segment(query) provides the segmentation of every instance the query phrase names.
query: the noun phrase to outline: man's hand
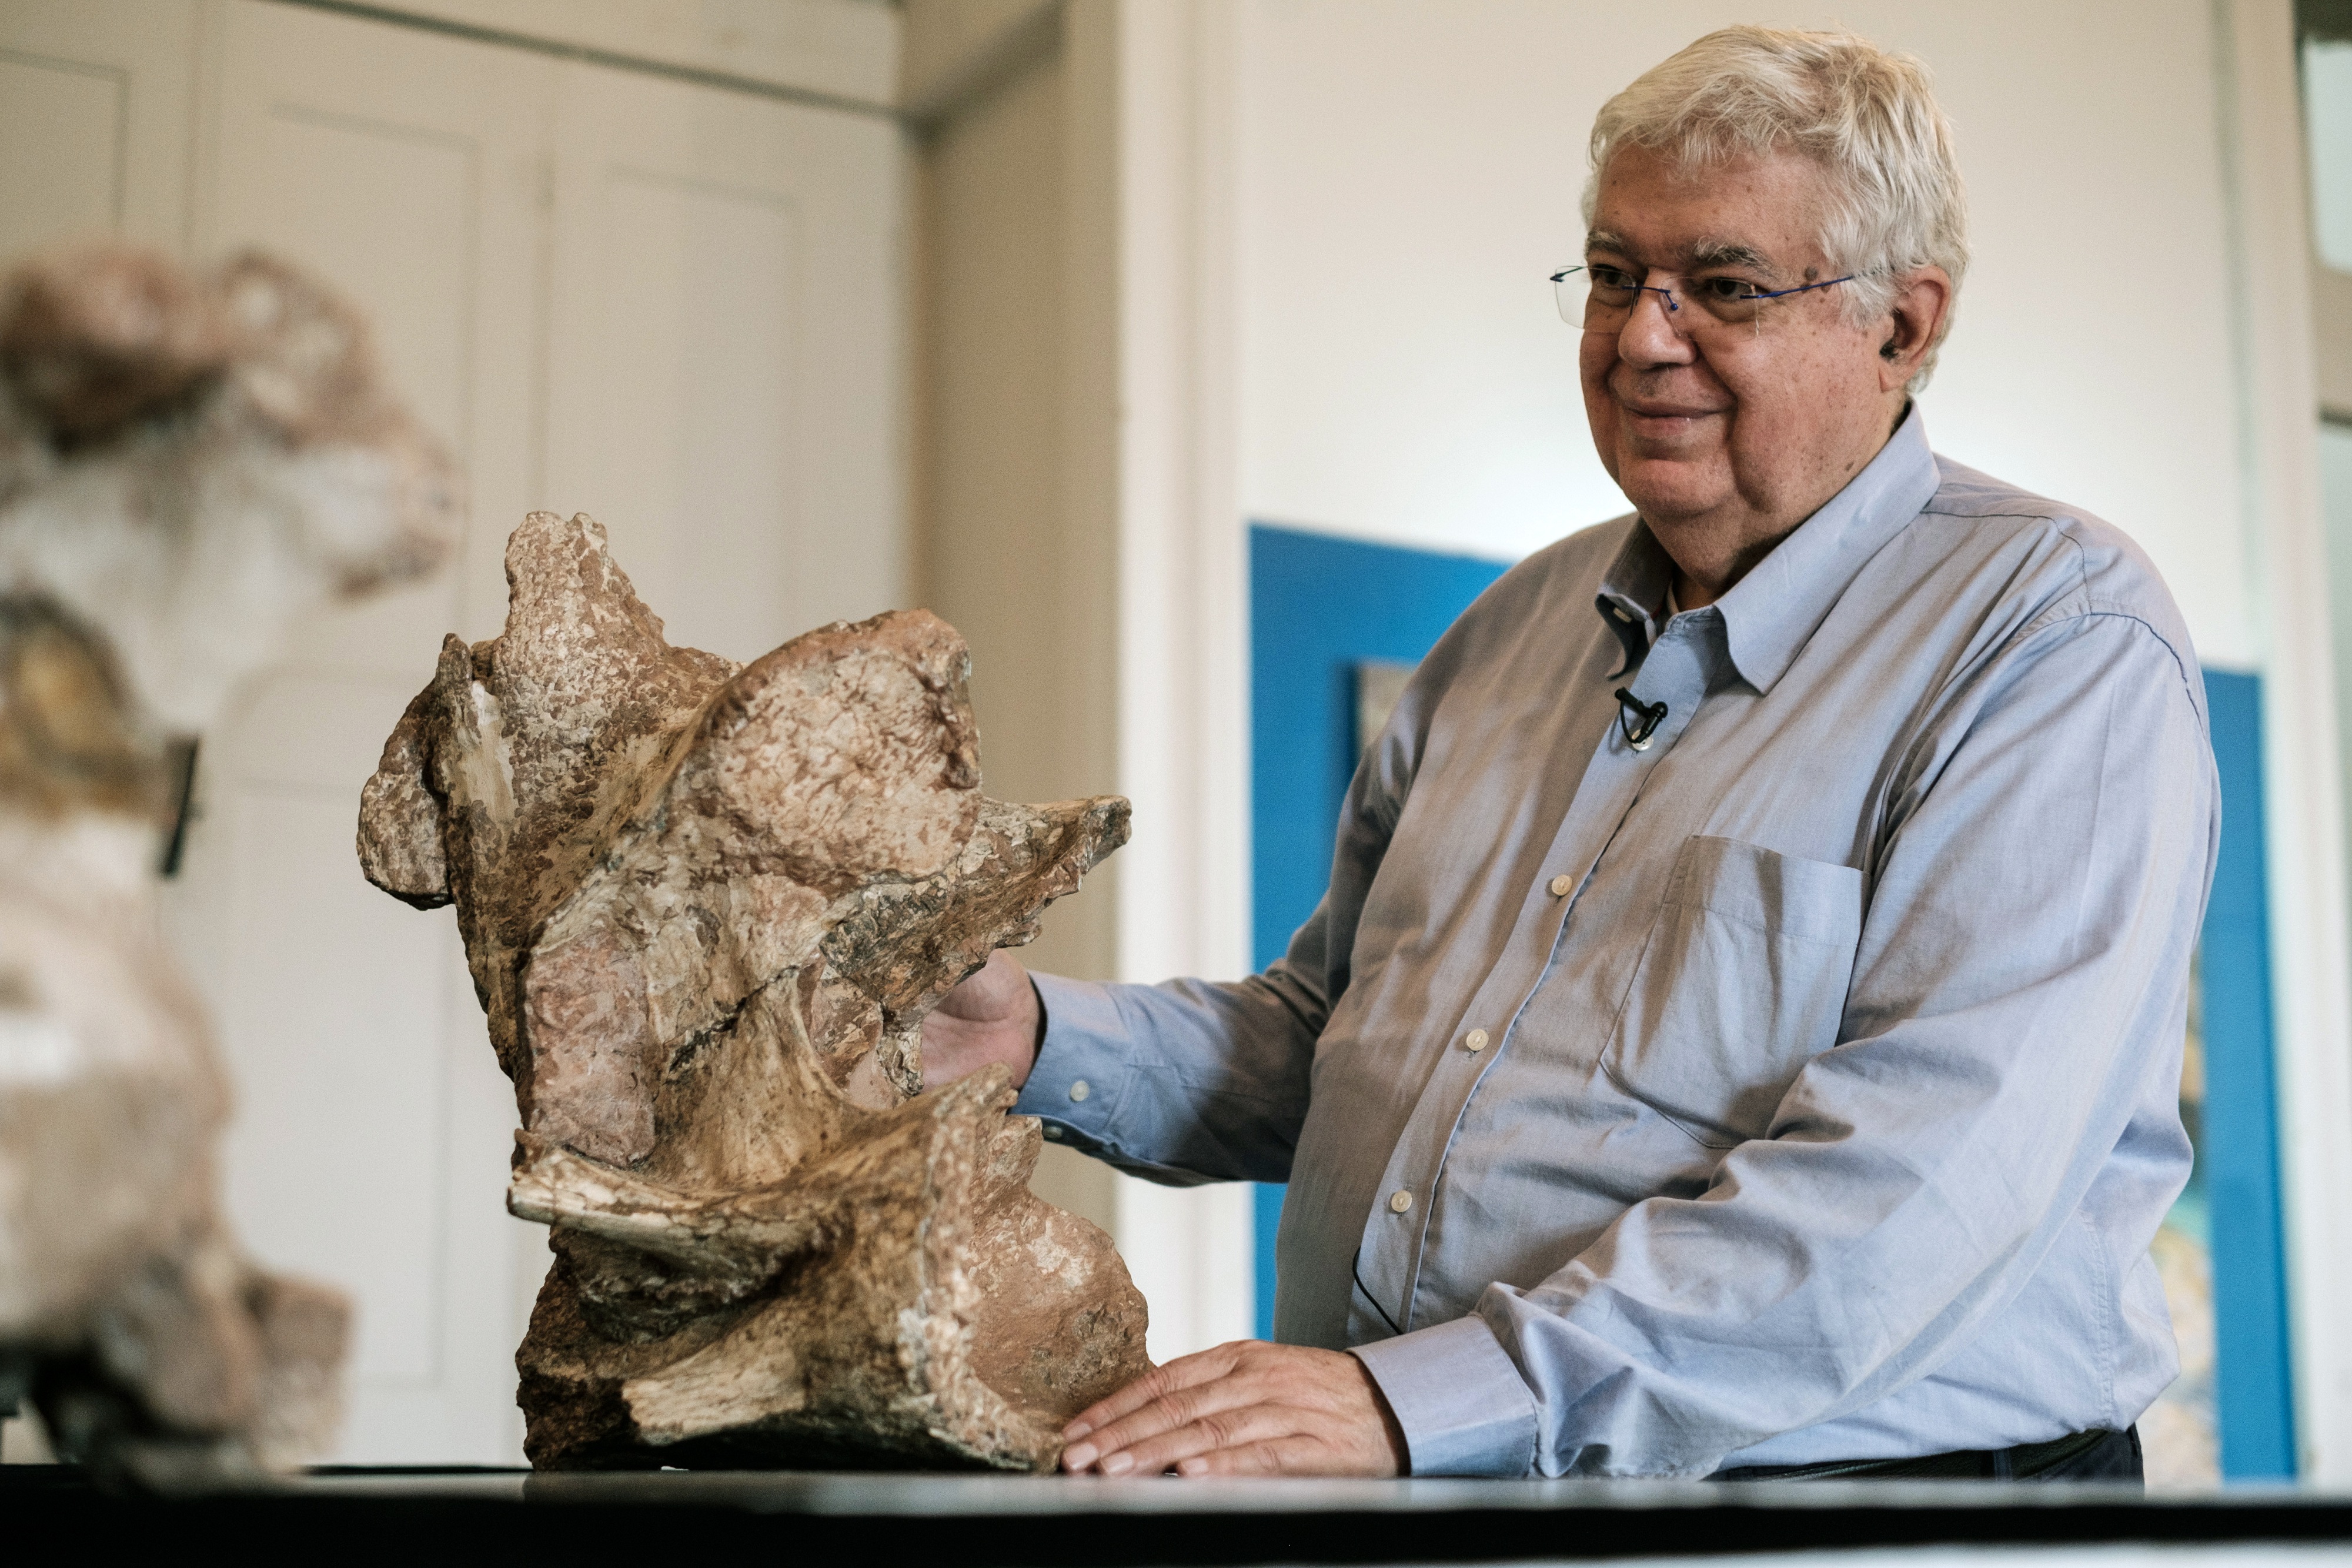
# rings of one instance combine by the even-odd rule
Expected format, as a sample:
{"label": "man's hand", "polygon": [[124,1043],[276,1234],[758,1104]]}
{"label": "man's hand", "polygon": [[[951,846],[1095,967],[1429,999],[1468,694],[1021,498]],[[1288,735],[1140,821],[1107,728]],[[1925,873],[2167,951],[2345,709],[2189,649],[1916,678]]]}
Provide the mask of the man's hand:
{"label": "man's hand", "polygon": [[922,1032],[922,1081],[928,1089],[963,1078],[993,1061],[1010,1067],[1013,1087],[1023,1086],[1033,1069],[1042,1042],[1044,1018],[1042,1005],[1025,969],[1003,948],[992,953],[985,966],[965,978],[925,1018]]}
{"label": "man's hand", "polygon": [[1397,1476],[1406,1469],[1407,1450],[1403,1434],[1370,1374],[1354,1355],[1323,1350],[1244,1340],[1172,1361],[1084,1412],[1065,1429],[1064,1469],[1071,1474],[1157,1475],[1172,1469],[1185,1476],[1224,1475]]}

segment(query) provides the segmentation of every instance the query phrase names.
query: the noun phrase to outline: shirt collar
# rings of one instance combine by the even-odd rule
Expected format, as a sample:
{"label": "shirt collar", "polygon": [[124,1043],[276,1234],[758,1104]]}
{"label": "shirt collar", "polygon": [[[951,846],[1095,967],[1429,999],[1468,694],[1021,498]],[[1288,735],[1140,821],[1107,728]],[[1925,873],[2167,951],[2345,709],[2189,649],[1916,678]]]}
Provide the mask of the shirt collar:
{"label": "shirt collar", "polygon": [[1637,517],[1626,539],[1604,577],[1594,604],[1624,649],[1624,664],[1609,678],[1614,679],[1641,664],[1659,629],[1657,619],[1671,579],[1672,563],[1646,525]]}
{"label": "shirt collar", "polygon": [[[1742,677],[1759,693],[1769,693],[1868,559],[1929,502],[1941,481],[1916,403],[1880,452],[1847,486],[1776,546],[1716,603],[1726,624],[1727,652]],[[1637,518],[1596,596],[1596,608],[1625,649],[1627,669],[1641,662],[1660,629],[1656,619],[1671,579],[1672,562],[1645,523]]]}

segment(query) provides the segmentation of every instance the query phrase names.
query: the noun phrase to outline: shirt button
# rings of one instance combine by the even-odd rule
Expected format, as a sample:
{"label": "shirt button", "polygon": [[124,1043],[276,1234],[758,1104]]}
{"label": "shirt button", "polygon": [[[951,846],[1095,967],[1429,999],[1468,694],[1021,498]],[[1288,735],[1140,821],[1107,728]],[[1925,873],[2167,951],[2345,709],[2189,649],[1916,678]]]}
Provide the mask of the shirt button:
{"label": "shirt button", "polygon": [[1548,885],[1549,893],[1556,897],[1564,897],[1571,891],[1573,884],[1571,878],[1563,873],[1554,877]]}
{"label": "shirt button", "polygon": [[1474,1029],[1467,1033],[1463,1041],[1465,1050],[1474,1054],[1483,1051],[1488,1042],[1489,1035],[1482,1029]]}
{"label": "shirt button", "polygon": [[1407,1190],[1400,1189],[1391,1195],[1387,1204],[1391,1211],[1401,1215],[1408,1211],[1412,1206],[1412,1195]]}
{"label": "shirt button", "polygon": [[1090,1087],[1087,1081],[1081,1079],[1073,1082],[1068,1090],[1068,1097],[1075,1102],[1084,1102],[1088,1098],[1091,1092]]}

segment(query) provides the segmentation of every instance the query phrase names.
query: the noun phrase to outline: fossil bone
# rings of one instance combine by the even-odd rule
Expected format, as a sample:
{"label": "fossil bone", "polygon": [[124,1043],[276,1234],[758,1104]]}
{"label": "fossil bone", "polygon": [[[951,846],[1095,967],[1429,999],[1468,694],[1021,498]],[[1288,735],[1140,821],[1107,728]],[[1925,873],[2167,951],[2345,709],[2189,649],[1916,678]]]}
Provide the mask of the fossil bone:
{"label": "fossil bone", "polygon": [[588,517],[529,517],[509,542],[509,612],[502,636],[470,647],[455,638],[391,737],[362,798],[358,852],[370,881],[420,908],[454,903],[494,1049],[516,1089],[522,1121],[509,1207],[551,1226],[555,1258],[519,1357],[530,1458],[547,1468],[717,1464],[1051,1467],[1066,1418],[1144,1371],[1145,1308],[1106,1236],[1027,1191],[1041,1142],[1036,1121],[1013,1117],[1003,1068],[922,1093],[919,1028],[929,1009],[996,947],[1031,939],[1041,910],[1127,837],[1127,802],[1111,797],[1029,808],[983,798],[961,639],[927,612],[897,612],[807,632],[746,666],[667,643]]}
{"label": "fossil bone", "polygon": [[0,1406],[32,1396],[58,1447],[100,1469],[167,1485],[290,1465],[326,1448],[335,1428],[347,1307],[331,1289],[266,1275],[241,1258],[217,1210],[213,1160],[229,1095],[203,1012],[155,936],[154,867],[174,771],[168,743],[201,734],[238,679],[265,663],[297,614],[430,570],[449,548],[457,500],[454,470],[381,385],[359,317],[299,272],[255,255],[199,276],[137,249],[111,246],[36,259],[0,284]]}

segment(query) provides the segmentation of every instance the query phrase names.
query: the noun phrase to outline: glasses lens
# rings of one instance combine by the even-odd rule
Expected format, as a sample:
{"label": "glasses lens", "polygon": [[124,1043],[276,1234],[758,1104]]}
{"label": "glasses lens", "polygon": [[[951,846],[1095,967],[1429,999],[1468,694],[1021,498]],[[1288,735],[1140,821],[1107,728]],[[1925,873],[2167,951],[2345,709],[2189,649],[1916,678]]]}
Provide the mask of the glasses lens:
{"label": "glasses lens", "polygon": [[1622,330],[1637,308],[1646,301],[1659,306],[1672,329],[1689,335],[1706,335],[1732,327],[1752,332],[1760,328],[1777,299],[1760,297],[1756,285],[1721,277],[1643,279],[1621,268],[1605,266],[1568,267],[1553,277],[1557,306],[1563,322],[1583,330],[1613,333]]}
{"label": "glasses lens", "polygon": [[1581,329],[1586,325],[1586,305],[1589,293],[1589,272],[1581,267],[1571,267],[1556,273],[1552,279],[1558,308],[1562,320],[1570,327]]}
{"label": "glasses lens", "polygon": [[1557,306],[1564,322],[1581,330],[1613,333],[1622,330],[1643,293],[1639,279],[1622,269],[1607,266],[1567,268],[1554,277]]}

